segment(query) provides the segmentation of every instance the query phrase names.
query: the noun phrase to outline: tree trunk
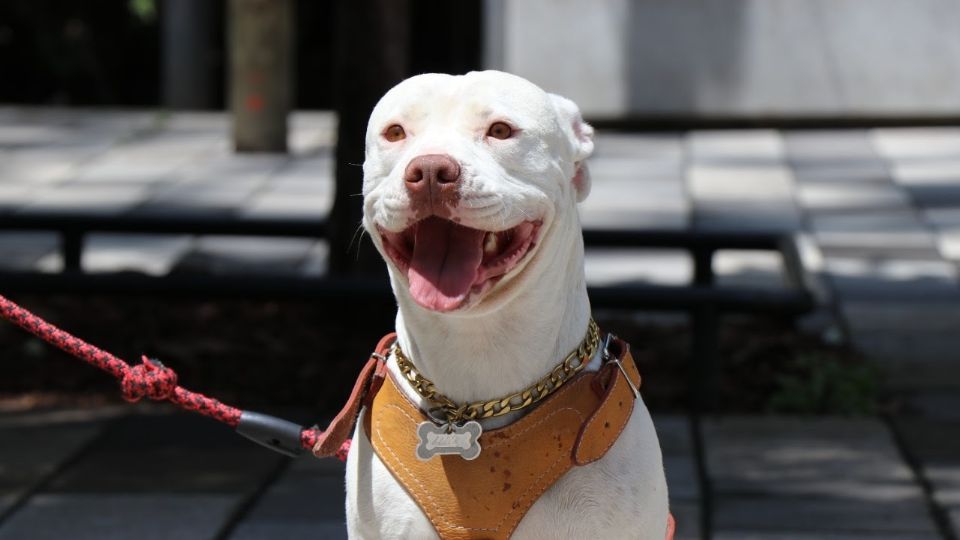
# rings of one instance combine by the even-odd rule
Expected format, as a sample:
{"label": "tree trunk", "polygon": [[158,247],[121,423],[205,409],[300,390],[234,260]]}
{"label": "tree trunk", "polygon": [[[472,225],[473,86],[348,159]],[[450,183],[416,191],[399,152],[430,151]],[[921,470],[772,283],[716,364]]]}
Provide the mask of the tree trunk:
{"label": "tree trunk", "polygon": [[385,266],[370,242],[363,239],[360,230],[362,215],[362,199],[356,195],[361,192],[366,126],[370,113],[383,93],[407,76],[409,59],[409,22],[410,5],[408,0],[339,0],[338,8],[337,60],[335,74],[337,112],[339,117],[336,156],[336,193],[329,222],[330,272],[336,274],[382,274]]}
{"label": "tree trunk", "polygon": [[293,0],[230,0],[228,33],[230,61],[230,104],[233,120],[233,140],[237,152],[287,152],[287,119],[291,104],[293,9]]}

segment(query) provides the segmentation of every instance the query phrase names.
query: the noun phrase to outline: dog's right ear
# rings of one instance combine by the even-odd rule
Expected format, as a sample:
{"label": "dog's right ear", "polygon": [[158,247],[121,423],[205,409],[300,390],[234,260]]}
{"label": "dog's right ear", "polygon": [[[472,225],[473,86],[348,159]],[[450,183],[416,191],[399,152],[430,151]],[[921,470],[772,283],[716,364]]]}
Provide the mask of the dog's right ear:
{"label": "dog's right ear", "polygon": [[577,193],[577,201],[582,202],[590,192],[590,177],[585,160],[592,154],[594,147],[593,135],[594,131],[592,127],[584,121],[578,107],[573,101],[555,94],[549,94],[561,123],[561,127],[572,145],[575,173],[572,180]]}

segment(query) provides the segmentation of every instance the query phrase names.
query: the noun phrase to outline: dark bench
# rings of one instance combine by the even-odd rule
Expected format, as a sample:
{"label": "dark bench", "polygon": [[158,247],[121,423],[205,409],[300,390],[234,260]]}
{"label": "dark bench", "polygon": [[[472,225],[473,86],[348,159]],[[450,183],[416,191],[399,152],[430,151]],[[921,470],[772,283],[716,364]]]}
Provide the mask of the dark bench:
{"label": "dark bench", "polygon": [[[709,409],[715,398],[718,362],[717,353],[719,318],[723,313],[761,313],[795,317],[811,310],[816,302],[805,280],[794,235],[781,232],[656,230],[585,230],[584,237],[587,248],[670,248],[688,251],[693,261],[693,280],[689,285],[675,286],[629,283],[589,287],[593,307],[620,309],[649,309],[687,312],[691,316],[693,339],[693,390],[700,406]],[[133,272],[83,273],[81,263],[84,236],[93,232],[217,235],[324,238],[327,228],[324,219],[207,216],[203,215],[151,216],[124,215],[119,217],[58,213],[0,215],[0,230],[27,230],[58,231],[65,268],[60,274],[0,271],[3,292],[124,294],[133,293],[194,296],[282,297],[331,301],[373,301],[390,299],[389,283],[364,278],[249,275],[207,275],[200,273],[175,273],[165,276],[150,276]],[[783,289],[716,286],[712,258],[718,250],[778,251],[784,260],[785,280]]]}

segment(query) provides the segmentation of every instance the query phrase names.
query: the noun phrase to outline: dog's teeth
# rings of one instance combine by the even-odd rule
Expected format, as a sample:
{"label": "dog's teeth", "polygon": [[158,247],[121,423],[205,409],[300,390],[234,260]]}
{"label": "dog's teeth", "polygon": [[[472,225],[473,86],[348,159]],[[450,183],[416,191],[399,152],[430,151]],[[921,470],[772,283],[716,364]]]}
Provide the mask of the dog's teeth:
{"label": "dog's teeth", "polygon": [[488,232],[485,237],[484,244],[484,253],[488,255],[493,255],[497,253],[498,249],[498,238],[496,234],[492,232]]}

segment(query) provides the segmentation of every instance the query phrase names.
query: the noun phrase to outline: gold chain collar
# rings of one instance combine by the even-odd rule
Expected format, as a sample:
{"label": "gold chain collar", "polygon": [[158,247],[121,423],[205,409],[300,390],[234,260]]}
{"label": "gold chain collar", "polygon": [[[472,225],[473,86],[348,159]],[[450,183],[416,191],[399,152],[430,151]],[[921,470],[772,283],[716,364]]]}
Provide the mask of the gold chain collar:
{"label": "gold chain collar", "polygon": [[403,353],[398,342],[394,344],[392,351],[402,374],[420,396],[433,403],[436,407],[431,414],[438,409],[449,424],[460,424],[465,421],[495,417],[527,407],[540,401],[556,390],[584,368],[595,354],[600,342],[599,328],[591,317],[584,340],[543,378],[528,388],[499,399],[459,404],[439,392],[433,382],[421,375]]}

